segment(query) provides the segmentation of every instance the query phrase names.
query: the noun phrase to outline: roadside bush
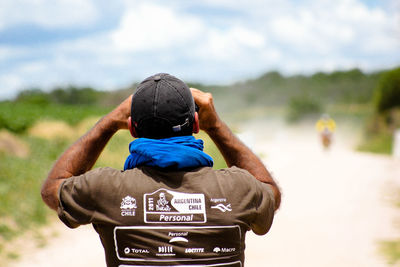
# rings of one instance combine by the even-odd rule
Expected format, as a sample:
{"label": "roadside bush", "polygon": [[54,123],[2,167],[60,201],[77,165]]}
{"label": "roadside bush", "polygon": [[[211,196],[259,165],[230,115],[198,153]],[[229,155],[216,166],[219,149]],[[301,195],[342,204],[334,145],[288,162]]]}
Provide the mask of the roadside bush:
{"label": "roadside bush", "polygon": [[101,92],[89,87],[82,87],[69,86],[65,87],[58,87],[49,92],[45,92],[40,89],[34,88],[22,91],[18,95],[15,102],[20,102],[34,104],[46,105],[52,103],[68,105],[97,105],[104,98],[106,94],[105,92]]}
{"label": "roadside bush", "polygon": [[25,90],[19,93],[16,99],[16,102],[20,102],[24,103],[40,105],[48,105],[50,102],[50,98],[48,94],[39,89],[28,89],[30,90]]}
{"label": "roadside bush", "polygon": [[381,77],[376,88],[374,98],[376,109],[379,113],[389,110],[395,107],[400,107],[400,68],[398,68],[385,73]]}
{"label": "roadside bush", "polygon": [[393,108],[379,114],[375,114],[367,121],[364,134],[364,139],[358,147],[359,151],[371,152],[375,153],[388,154],[392,154],[393,138],[393,134],[396,128],[400,128],[400,108]]}
{"label": "roadside bush", "polygon": [[78,87],[70,86],[65,88],[62,87],[54,89],[49,95],[53,103],[72,105],[96,105],[105,93],[97,91],[95,89],[88,87],[82,87],[84,88]]}
{"label": "roadside bush", "polygon": [[[12,102],[2,102],[0,105],[0,129],[3,128],[15,133],[21,133],[28,129],[32,124],[32,120],[30,119],[35,112],[35,111],[28,107],[34,106],[38,106],[40,105],[24,104],[16,104]],[[23,109],[19,108],[23,106]]]}
{"label": "roadside bush", "polygon": [[395,130],[400,127],[400,67],[381,74],[378,84],[375,90],[373,99],[375,107],[375,113],[367,122],[364,135],[364,139],[358,147],[358,150],[363,151],[378,153],[390,154],[392,152],[393,140],[393,134]]}

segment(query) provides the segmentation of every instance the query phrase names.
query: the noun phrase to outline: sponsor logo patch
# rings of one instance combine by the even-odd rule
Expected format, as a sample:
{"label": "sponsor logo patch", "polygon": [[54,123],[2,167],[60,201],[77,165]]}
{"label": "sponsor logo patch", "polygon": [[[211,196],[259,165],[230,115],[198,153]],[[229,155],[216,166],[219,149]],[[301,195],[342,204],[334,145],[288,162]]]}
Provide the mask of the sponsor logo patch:
{"label": "sponsor logo patch", "polygon": [[[168,262],[174,262],[174,264],[168,264],[168,266],[183,266],[190,265],[197,261],[218,260],[228,262],[235,257],[238,257],[242,251],[241,246],[241,231],[239,225],[221,226],[203,226],[205,225],[191,226],[164,225],[148,226],[119,226],[114,228],[114,242],[116,255],[118,259],[126,261],[145,263],[149,265],[160,266],[156,263],[163,262],[167,265]],[[217,266],[226,266],[224,265],[214,265]],[[202,264],[200,266],[207,266]]]}
{"label": "sponsor logo patch", "polygon": [[147,223],[204,223],[207,221],[206,214],[204,194],[198,193],[182,193],[164,189],[160,189],[152,193],[144,194],[144,221]]}
{"label": "sponsor logo patch", "polygon": [[212,209],[217,209],[224,213],[228,211],[232,211],[232,208],[230,203],[227,203],[227,199],[225,198],[212,198],[211,197],[210,202],[215,204],[210,207]]}
{"label": "sponsor logo patch", "polygon": [[220,204],[213,206],[211,206],[211,208],[220,210],[221,212],[232,211],[231,204],[229,204],[225,205],[221,203]]}
{"label": "sponsor logo patch", "polygon": [[135,212],[137,207],[136,203],[136,199],[128,195],[129,196],[127,196],[123,198],[120,206],[121,212],[121,216],[135,216]]}

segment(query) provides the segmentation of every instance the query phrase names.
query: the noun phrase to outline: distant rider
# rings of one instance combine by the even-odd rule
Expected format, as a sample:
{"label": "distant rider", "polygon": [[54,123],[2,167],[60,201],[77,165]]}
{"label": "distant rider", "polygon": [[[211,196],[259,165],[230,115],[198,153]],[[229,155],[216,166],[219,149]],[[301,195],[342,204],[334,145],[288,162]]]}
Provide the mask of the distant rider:
{"label": "distant rider", "polygon": [[336,128],[336,124],[334,120],[327,114],[323,114],[319,120],[317,122],[315,126],[317,130],[320,134],[322,144],[325,149],[329,148],[332,142],[333,134]]}

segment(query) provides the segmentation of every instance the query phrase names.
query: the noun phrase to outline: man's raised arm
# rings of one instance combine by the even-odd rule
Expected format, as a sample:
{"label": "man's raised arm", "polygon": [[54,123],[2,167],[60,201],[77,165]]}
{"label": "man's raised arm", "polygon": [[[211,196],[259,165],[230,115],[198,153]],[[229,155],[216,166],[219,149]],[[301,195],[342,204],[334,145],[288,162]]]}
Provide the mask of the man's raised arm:
{"label": "man's raised arm", "polygon": [[83,174],[91,169],[97,160],[100,154],[112,136],[120,129],[127,129],[127,122],[130,115],[131,101],[132,97],[130,96],[115,109],[97,122],[95,126],[79,139],[63,153],[55,163],[43,185],[41,191],[43,201],[51,208],[55,210],[57,209],[59,200],[58,197],[58,188],[64,180],[70,177]]}
{"label": "man's raised arm", "polygon": [[258,180],[264,183],[271,185],[274,193],[275,201],[275,210],[279,209],[281,198],[281,194],[277,185],[269,172],[259,158],[244,144],[235,136],[229,128],[219,117],[214,106],[212,96],[210,93],[205,93],[197,89],[191,88],[192,94],[196,103],[200,107],[199,116],[200,128],[206,132],[217,146],[229,167],[234,166],[247,170],[250,173]]}

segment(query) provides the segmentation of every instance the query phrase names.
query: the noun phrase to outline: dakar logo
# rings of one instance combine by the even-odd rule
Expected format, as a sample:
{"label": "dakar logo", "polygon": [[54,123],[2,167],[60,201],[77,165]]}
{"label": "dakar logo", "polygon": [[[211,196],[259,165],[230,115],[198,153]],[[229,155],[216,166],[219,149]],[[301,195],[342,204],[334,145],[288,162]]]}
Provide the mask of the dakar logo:
{"label": "dakar logo", "polygon": [[124,198],[123,198],[120,206],[121,212],[121,216],[135,216],[135,210],[137,207],[136,203],[136,199],[128,195]]}
{"label": "dakar logo", "polygon": [[170,211],[171,209],[168,204],[169,202],[166,198],[165,193],[161,192],[159,195],[159,200],[157,201],[156,208],[157,211]]}

